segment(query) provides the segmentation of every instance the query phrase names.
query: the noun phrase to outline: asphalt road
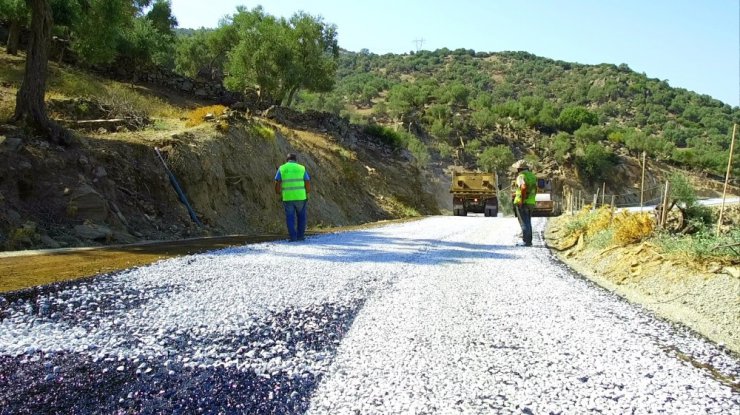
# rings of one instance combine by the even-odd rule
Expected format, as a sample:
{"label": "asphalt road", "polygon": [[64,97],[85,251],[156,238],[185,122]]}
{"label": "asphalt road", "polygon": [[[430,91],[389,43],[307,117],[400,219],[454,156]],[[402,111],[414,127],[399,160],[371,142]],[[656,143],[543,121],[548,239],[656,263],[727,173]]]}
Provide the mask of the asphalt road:
{"label": "asphalt road", "polygon": [[[740,414],[740,358],[683,328],[670,324],[582,279],[553,259],[538,237],[533,248],[516,246],[516,219],[473,217],[438,217],[366,230],[314,236],[301,243],[266,242],[166,260],[147,266],[37,290],[0,295],[0,414],[35,413],[310,413],[314,414],[549,413],[694,413]],[[541,232],[544,219],[534,220]]]}

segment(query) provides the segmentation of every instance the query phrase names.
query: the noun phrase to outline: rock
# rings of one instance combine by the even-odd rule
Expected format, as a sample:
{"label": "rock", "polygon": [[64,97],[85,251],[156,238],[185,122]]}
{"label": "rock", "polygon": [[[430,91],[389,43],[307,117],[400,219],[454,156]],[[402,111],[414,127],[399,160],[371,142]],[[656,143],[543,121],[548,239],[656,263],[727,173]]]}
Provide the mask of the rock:
{"label": "rock", "polygon": [[110,229],[104,226],[90,223],[85,223],[87,224],[78,225],[74,227],[75,234],[79,237],[84,239],[95,240],[108,240],[112,237],[113,233]]}
{"label": "rock", "polygon": [[740,279],[740,266],[726,266],[720,271],[723,273],[731,276],[737,279]]}
{"label": "rock", "polygon": [[112,240],[119,243],[126,244],[134,243],[138,241],[138,239],[129,233],[124,231],[113,231],[112,238]]}
{"label": "rock", "polygon": [[2,145],[8,150],[14,152],[18,150],[22,145],[23,142],[21,138],[13,137],[9,137],[1,136],[5,139],[1,140],[0,141],[0,145]]}
{"label": "rock", "polygon": [[195,90],[194,94],[199,97],[203,97],[207,96],[207,92],[202,88],[198,88],[200,89]]}
{"label": "rock", "polygon": [[45,246],[54,249],[62,247],[59,243],[47,235],[41,235],[40,238],[41,241]]}
{"label": "rock", "polygon": [[180,87],[181,89],[182,90],[187,92],[192,91],[193,87],[193,83],[187,80],[183,82],[182,83]]}
{"label": "rock", "polygon": [[102,222],[108,217],[108,208],[106,200],[94,189],[87,184],[83,184],[72,193],[67,207],[67,211],[70,215],[83,220],[88,220]]}
{"label": "rock", "polygon": [[21,219],[21,215],[16,211],[12,209],[8,209],[6,213],[6,217],[8,221],[11,225],[16,226],[20,223]]}
{"label": "rock", "polygon": [[95,168],[94,173],[93,173],[96,178],[102,178],[107,176],[107,172],[104,167],[100,166],[99,166]]}

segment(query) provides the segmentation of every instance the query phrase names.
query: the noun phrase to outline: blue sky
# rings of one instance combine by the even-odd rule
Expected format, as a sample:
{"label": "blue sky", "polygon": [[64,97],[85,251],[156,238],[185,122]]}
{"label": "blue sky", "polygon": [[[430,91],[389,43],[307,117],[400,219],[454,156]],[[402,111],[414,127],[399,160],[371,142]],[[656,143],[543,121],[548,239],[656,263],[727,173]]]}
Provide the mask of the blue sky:
{"label": "blue sky", "polygon": [[733,106],[740,106],[740,0],[465,0],[449,1],[427,0],[276,0],[258,1],[236,0],[172,0],[172,8],[181,28],[215,27],[223,16],[234,13],[238,4],[251,8],[261,5],[271,15],[289,17],[300,9],[337,26],[340,47],[352,51],[366,48],[375,53],[406,53],[417,48],[417,39],[423,39],[422,49],[433,50],[444,47],[451,49],[463,48],[489,52],[521,50],[552,59],[588,64],[610,63],[617,64],[625,63],[636,72],[644,72],[648,77],[668,80],[670,85],[709,95]]}

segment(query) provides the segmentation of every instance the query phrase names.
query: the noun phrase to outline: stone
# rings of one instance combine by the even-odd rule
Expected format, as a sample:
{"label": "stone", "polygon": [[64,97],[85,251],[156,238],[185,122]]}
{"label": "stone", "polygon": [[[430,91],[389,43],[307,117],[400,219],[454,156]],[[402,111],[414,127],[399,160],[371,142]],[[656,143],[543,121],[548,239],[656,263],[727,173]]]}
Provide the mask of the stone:
{"label": "stone", "polygon": [[110,229],[104,226],[91,223],[86,223],[81,225],[76,225],[74,228],[75,234],[79,237],[84,239],[95,240],[108,240],[112,237],[113,233]]}
{"label": "stone", "polygon": [[103,166],[99,166],[97,167],[96,167],[93,173],[96,178],[102,178],[107,176],[107,173],[104,167]]}
{"label": "stone", "polygon": [[106,200],[94,189],[86,183],[79,187],[71,194],[67,209],[68,214],[83,220],[99,221],[100,222],[104,221],[108,215],[108,208]]}
{"label": "stone", "polygon": [[182,82],[181,87],[180,85],[181,90],[188,92],[192,90],[193,89],[193,85],[191,81],[185,80],[186,81]]}
{"label": "stone", "polygon": [[6,138],[0,142],[3,146],[9,150],[14,152],[18,150],[21,146],[23,142],[21,138],[13,137],[8,137]]}
{"label": "stone", "polygon": [[52,238],[47,235],[41,235],[40,238],[41,241],[45,246],[54,249],[62,247],[59,243]]}

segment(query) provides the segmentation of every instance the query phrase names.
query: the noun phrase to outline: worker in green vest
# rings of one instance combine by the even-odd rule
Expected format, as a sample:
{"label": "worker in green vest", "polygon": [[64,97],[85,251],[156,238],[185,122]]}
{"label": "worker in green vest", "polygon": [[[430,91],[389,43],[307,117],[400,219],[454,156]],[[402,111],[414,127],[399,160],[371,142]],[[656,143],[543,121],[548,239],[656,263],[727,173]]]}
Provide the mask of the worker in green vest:
{"label": "worker in green vest", "polygon": [[296,154],[292,153],[288,154],[286,163],[279,167],[275,177],[275,192],[281,195],[284,207],[286,222],[291,242],[304,240],[307,221],[307,198],[308,194],[311,190],[310,181],[310,177],[305,167],[297,162],[297,158]]}
{"label": "worker in green vest", "polygon": [[524,246],[532,246],[532,234],[531,215],[536,203],[537,181],[535,174],[530,171],[528,165],[525,160],[519,160],[511,166],[518,173],[515,182],[516,186],[515,190],[514,205],[522,230],[522,238]]}

